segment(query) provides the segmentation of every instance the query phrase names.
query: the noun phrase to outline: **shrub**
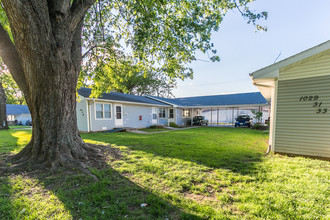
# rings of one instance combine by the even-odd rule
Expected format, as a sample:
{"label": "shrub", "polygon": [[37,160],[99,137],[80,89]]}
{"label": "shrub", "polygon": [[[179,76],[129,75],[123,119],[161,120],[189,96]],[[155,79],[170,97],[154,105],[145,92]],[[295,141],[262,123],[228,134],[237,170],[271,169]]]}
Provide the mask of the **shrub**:
{"label": "shrub", "polygon": [[179,127],[176,123],[172,122],[170,122],[169,125],[171,127],[178,128]]}
{"label": "shrub", "polygon": [[259,111],[253,110],[251,110],[252,114],[254,114],[254,118],[257,119],[258,122],[260,122],[262,118],[263,113]]}
{"label": "shrub", "polygon": [[157,125],[152,125],[148,127],[151,129],[163,128],[163,126]]}
{"label": "shrub", "polygon": [[253,124],[252,129],[261,130],[266,130],[270,127],[261,124],[259,123],[255,123],[257,124]]}

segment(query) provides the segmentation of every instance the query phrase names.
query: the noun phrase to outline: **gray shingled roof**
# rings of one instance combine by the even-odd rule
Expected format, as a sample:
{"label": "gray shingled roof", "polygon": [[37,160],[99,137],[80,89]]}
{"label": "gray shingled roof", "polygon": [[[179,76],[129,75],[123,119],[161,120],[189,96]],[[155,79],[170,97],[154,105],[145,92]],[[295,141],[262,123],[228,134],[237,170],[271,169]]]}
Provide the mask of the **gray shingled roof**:
{"label": "gray shingled roof", "polygon": [[26,114],[30,114],[30,112],[27,106],[28,105],[18,105],[10,104],[6,104],[6,114],[9,115],[15,115]]}
{"label": "gray shingled roof", "polygon": [[149,97],[184,107],[187,106],[195,107],[202,106],[217,106],[250,105],[267,104],[267,102],[260,92],[255,92],[251,93],[247,93],[231,94],[222,95],[202,96],[194,97],[176,98],[172,99],[159,97],[149,96]]}
{"label": "gray shingled roof", "polygon": [[[127,94],[120,93],[114,92],[110,92],[112,93],[104,93],[97,99],[102,99],[118,101],[131,102],[140,103],[157,105],[161,105],[168,106],[167,104],[148,98],[144,96],[131,95]],[[87,98],[90,96],[91,92],[92,89],[88,88],[81,88],[78,90],[78,94],[82,96]]]}

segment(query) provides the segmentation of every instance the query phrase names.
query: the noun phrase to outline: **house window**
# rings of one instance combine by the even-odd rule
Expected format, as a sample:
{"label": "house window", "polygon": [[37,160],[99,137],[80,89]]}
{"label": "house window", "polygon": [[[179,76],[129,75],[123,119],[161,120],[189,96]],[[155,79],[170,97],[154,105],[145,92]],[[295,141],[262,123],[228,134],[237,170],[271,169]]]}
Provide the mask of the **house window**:
{"label": "house window", "polygon": [[183,117],[185,117],[186,118],[191,116],[191,112],[190,109],[184,109],[183,112]]}
{"label": "house window", "polygon": [[157,114],[153,114],[153,119],[156,120],[157,118]]}
{"label": "house window", "polygon": [[174,118],[174,109],[169,109],[169,118]]}
{"label": "house window", "polygon": [[102,119],[103,117],[103,104],[98,104],[97,102],[96,107],[96,118],[98,119]]}
{"label": "house window", "polygon": [[111,105],[109,104],[104,104],[104,118],[106,118],[110,119],[111,117]]}
{"label": "house window", "polygon": [[7,120],[8,121],[14,121],[15,119],[14,120],[14,115],[8,115]]}
{"label": "house window", "polygon": [[165,108],[159,108],[159,118],[165,118]]}
{"label": "house window", "polygon": [[103,119],[103,118],[107,119],[111,119],[111,104],[105,104],[97,103],[95,104],[96,110],[96,119]]}

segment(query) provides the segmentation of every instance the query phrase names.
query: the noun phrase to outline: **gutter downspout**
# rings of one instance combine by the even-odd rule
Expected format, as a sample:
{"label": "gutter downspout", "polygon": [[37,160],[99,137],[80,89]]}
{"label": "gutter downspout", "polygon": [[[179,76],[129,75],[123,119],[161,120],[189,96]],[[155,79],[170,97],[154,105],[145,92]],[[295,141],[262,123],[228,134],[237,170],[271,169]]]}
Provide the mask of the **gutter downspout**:
{"label": "gutter downspout", "polygon": [[89,106],[88,102],[90,101],[86,100],[86,104],[87,118],[87,131],[89,134],[90,130],[90,115]]}
{"label": "gutter downspout", "polygon": [[[258,87],[263,87],[272,89],[271,94],[271,108],[270,119],[271,117],[270,124],[270,133],[269,142],[270,142],[268,147],[267,150],[266,154],[268,154],[271,152],[269,151],[274,151],[274,146],[275,122],[275,94],[276,96],[275,87],[277,86],[266,85],[255,83],[253,82],[252,84]],[[277,97],[276,98],[277,100]]]}

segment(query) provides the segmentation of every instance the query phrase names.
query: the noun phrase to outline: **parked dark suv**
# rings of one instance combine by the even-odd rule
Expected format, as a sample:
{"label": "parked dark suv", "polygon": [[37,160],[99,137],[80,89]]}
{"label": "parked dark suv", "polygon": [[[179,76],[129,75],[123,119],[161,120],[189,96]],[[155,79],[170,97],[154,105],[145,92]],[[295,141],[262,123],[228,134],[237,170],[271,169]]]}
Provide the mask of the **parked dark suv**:
{"label": "parked dark suv", "polygon": [[235,123],[235,127],[239,127],[244,126],[251,127],[252,125],[251,119],[249,115],[241,115],[237,117]]}
{"label": "parked dark suv", "polygon": [[206,117],[204,116],[195,116],[193,119],[193,125],[208,125],[208,121]]}

